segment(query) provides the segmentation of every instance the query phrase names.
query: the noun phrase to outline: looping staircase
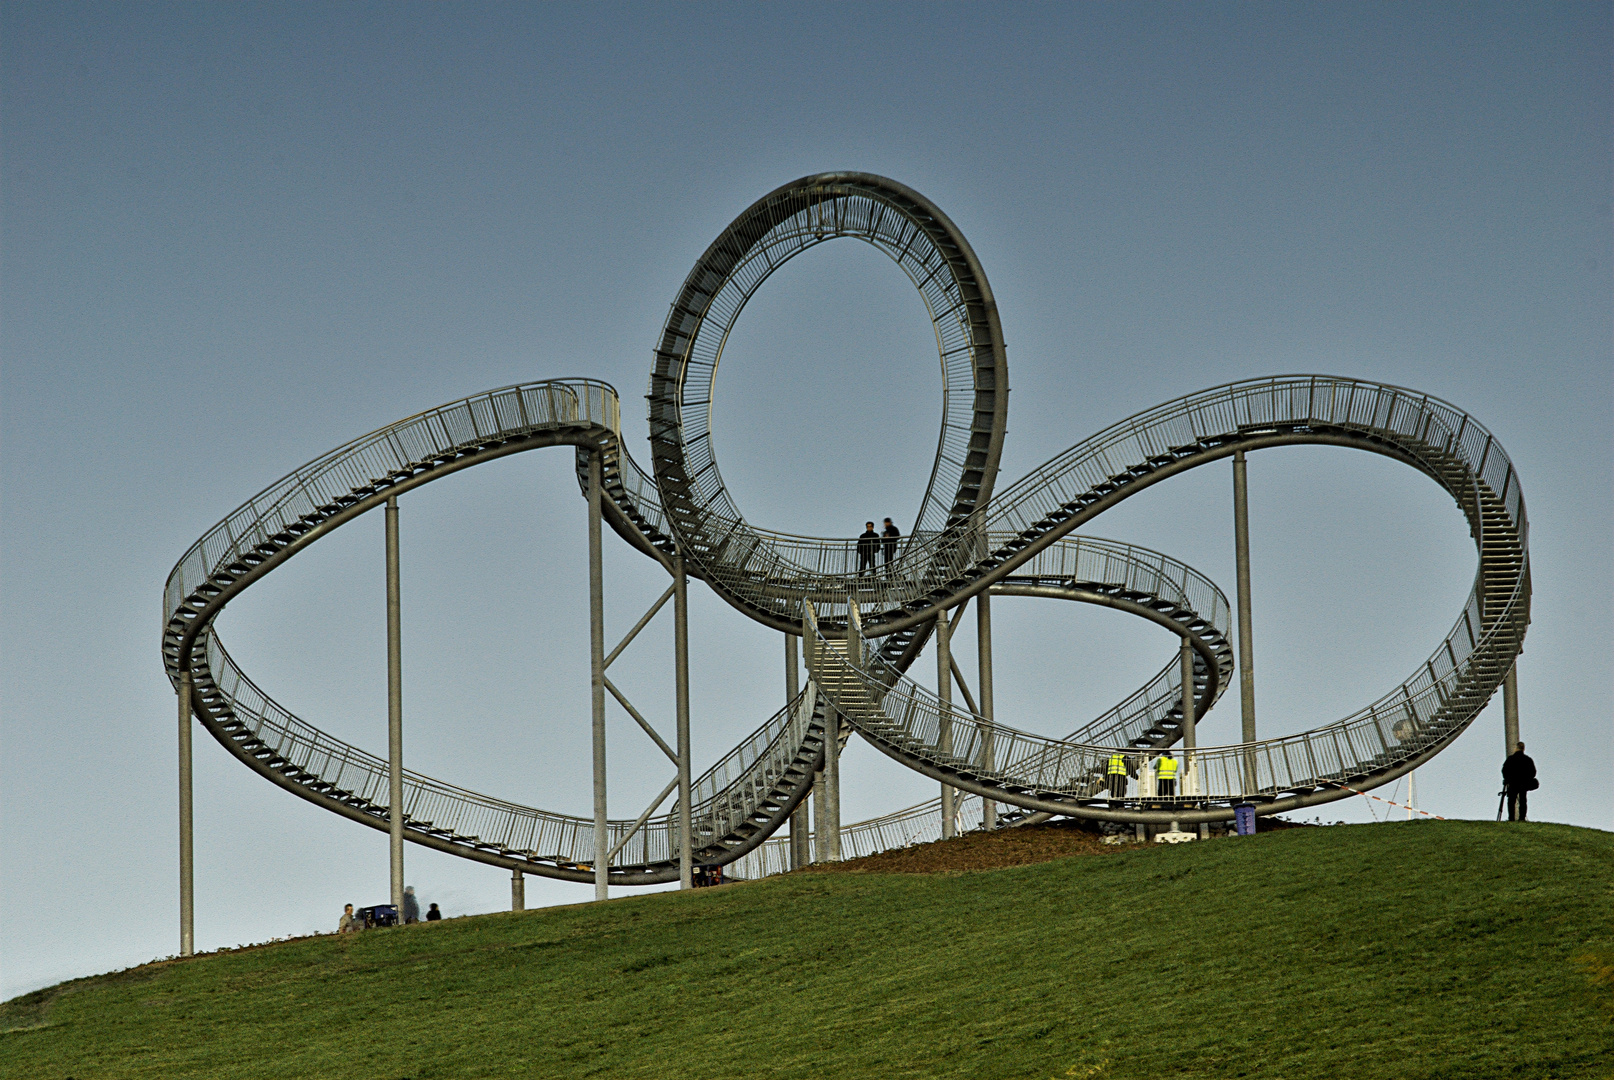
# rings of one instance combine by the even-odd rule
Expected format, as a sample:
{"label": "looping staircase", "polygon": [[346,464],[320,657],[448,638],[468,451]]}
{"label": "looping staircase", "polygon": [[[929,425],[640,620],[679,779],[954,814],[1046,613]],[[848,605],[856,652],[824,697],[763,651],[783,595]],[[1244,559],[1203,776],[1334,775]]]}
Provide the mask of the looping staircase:
{"label": "looping staircase", "polygon": [[[1277,810],[1324,801],[1394,779],[1449,745],[1489,700],[1523,646],[1530,601],[1526,516],[1514,467],[1489,432],[1455,407],[1411,391],[1354,380],[1298,375],[1221,386],[1140,414],[1070,449],[988,503],[928,534],[911,536],[891,573],[870,578],[820,569],[789,574],[788,565],[833,567],[844,541],[789,538],[789,558],[768,552],[771,536],[753,530],[745,544],[714,545],[689,571],[722,580],[732,596],[772,612],[806,614],[826,597],[807,692],[773,716],[694,784],[692,806],[700,862],[730,862],[757,848],[805,796],[822,761],[827,712],[833,708],[880,750],[920,771],[1023,811],[1128,820],[1203,820],[1228,816],[1238,800]],[[937,612],[986,589],[1000,595],[1049,595],[1115,606],[1173,625],[1194,643],[1196,713],[1209,709],[1229,681],[1232,663],[1225,599],[1212,585],[1165,556],[1072,533],[1103,510],[1170,475],[1247,450],[1301,444],[1339,445],[1378,452],[1424,471],[1454,498],[1468,520],[1480,559],[1474,589],[1451,631],[1409,679],[1344,720],[1297,736],[1194,751],[1184,792],[1155,806],[1109,804],[1098,792],[1097,758],[1118,746],[1142,752],[1176,743],[1184,727],[1174,663],[1120,706],[1061,740],[1035,736],[937,703],[904,675],[928,637]],[[588,380],[551,380],[494,390],[408,418],[341,447],[273,484],[208,531],[176,565],[165,587],[162,656],[171,681],[189,673],[195,714],[220,743],[256,772],[322,807],[385,830],[386,762],[328,735],[277,704],[237,668],[212,628],[229,600],[309,545],[396,494],[499,456],[551,446],[573,446],[581,464],[597,452],[604,466],[607,520],[632,544],[666,562],[681,552],[656,486],[620,444],[619,401],[610,386]],[[409,839],[481,861],[574,880],[592,880],[592,820],[525,807],[408,773],[405,800]],[[674,813],[653,817],[623,848],[611,878],[627,885],[676,879]],[[863,609],[862,663],[845,659],[848,599]],[[632,822],[610,823],[613,843],[630,833]]]}
{"label": "looping staircase", "polygon": [[[963,712],[873,664],[853,665],[840,645],[809,650],[820,685],[851,726],[895,759],[966,790],[1035,811],[1132,821],[1207,820],[1230,817],[1234,804],[1251,800],[1272,811],[1328,801],[1394,779],[1441,750],[1466,727],[1495,692],[1520,650],[1529,615],[1527,524],[1514,468],[1490,432],[1449,404],[1399,388],[1318,376],[1298,376],[1222,386],[1139,415],[1071,449],[1001,495],[971,526],[992,538],[988,555],[958,567],[932,594],[862,620],[867,633],[902,628],[938,605],[1010,580],[1049,546],[1106,508],[1169,475],[1246,450],[1301,444],[1341,445],[1378,452],[1422,470],[1451,494],[1468,519],[1480,559],[1474,589],[1453,630],[1411,677],[1371,705],[1336,724],[1282,739],[1195,751],[1187,757],[1187,779],[1180,794],[1119,807],[1093,796],[1110,746],[1035,737]],[[995,761],[956,751],[957,729],[980,733],[978,753],[996,752]],[[943,540],[931,549],[938,564],[951,553]]]}

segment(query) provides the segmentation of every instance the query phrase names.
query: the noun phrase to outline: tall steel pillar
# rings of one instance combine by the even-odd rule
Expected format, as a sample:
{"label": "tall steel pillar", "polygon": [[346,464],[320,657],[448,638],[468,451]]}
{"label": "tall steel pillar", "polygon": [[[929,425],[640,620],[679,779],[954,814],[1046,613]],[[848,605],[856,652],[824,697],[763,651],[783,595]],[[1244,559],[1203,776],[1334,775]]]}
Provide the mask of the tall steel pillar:
{"label": "tall steel pillar", "polygon": [[[792,813],[790,820],[787,869],[795,870],[807,865],[811,858],[809,848],[809,808],[808,799],[803,799]],[[785,693],[787,706],[792,705],[800,693],[797,635],[785,633]]]}
{"label": "tall steel pillar", "polygon": [[[1257,738],[1254,681],[1253,630],[1251,610],[1251,579],[1249,549],[1247,483],[1245,451],[1236,449],[1233,461],[1238,653],[1242,730],[1242,743],[1254,743]],[[1253,792],[1257,787],[1254,756],[1252,751],[1244,756],[1244,787],[1246,792]]]}
{"label": "tall steel pillar", "polygon": [[[1192,779],[1196,789],[1193,794],[1198,794],[1198,770],[1197,756],[1194,752],[1197,746],[1197,720],[1195,714],[1195,699],[1193,649],[1186,636],[1182,641],[1180,651],[1180,677],[1182,684],[1181,705],[1183,716],[1183,739],[1184,751],[1178,795],[1187,794],[1185,789]],[[1209,833],[1208,824],[1200,823],[1198,830],[1201,838],[1208,838]]]}
{"label": "tall steel pillar", "polygon": [[[819,862],[828,861],[828,833],[826,821],[826,795],[824,770],[815,770],[811,797],[813,834],[815,841],[812,861]],[[827,710],[832,713],[833,709]]]}
{"label": "tall steel pillar", "polygon": [[825,772],[825,807],[826,861],[837,862],[842,860],[841,837],[841,782],[839,758],[841,753],[840,738],[845,722],[838,712],[833,716],[833,738],[829,748],[828,763]]}
{"label": "tall steel pillar", "polygon": [[[825,775],[829,757],[828,743],[834,716],[833,707],[826,707],[824,738],[825,742],[824,766],[815,771],[811,796],[814,849],[812,855],[813,861],[820,862],[828,861],[827,794]],[[803,660],[811,674],[817,661],[816,651],[818,647],[814,633],[816,629],[811,620],[804,615],[802,641]]]}
{"label": "tall steel pillar", "polygon": [[194,891],[192,769],[192,675],[187,669],[180,673],[178,693],[179,823],[179,860],[180,956],[194,955]]}
{"label": "tall steel pillar", "polygon": [[524,886],[524,873],[518,868],[512,870],[511,889],[511,911],[525,911]]}
{"label": "tall steel pillar", "polygon": [[[952,687],[951,626],[945,611],[938,611],[935,625],[938,692],[940,701],[939,718],[939,751],[944,754],[952,754],[952,717],[951,713]],[[941,785],[941,838],[948,839],[954,837],[956,830],[955,789],[943,781]]]}
{"label": "tall steel pillar", "polygon": [[608,899],[609,840],[607,818],[603,584],[601,523],[602,519],[602,471],[601,452],[596,448],[590,452],[588,470],[588,541],[590,628],[593,785],[595,860],[595,900]]}
{"label": "tall steel pillar", "polygon": [[[823,861],[836,862],[841,860],[840,758],[840,732],[844,722],[840,714],[832,707],[826,711],[826,737],[823,794]],[[860,667],[862,662],[860,640],[853,627],[855,619],[855,601],[848,597],[848,625],[845,641],[846,662],[853,667]]]}
{"label": "tall steel pillar", "polygon": [[385,509],[385,543],[387,643],[389,786],[389,851],[391,903],[402,919],[404,893],[404,819],[402,765],[402,701],[400,573],[398,504],[396,496],[388,496]]}
{"label": "tall steel pillar", "polygon": [[[989,723],[983,733],[981,767],[991,771],[995,766],[995,751],[993,730],[990,725],[993,718],[993,666],[991,621],[989,597],[989,589],[980,593],[976,600],[976,619],[978,658],[978,686],[980,715]],[[997,827],[996,802],[989,799],[983,799],[982,829],[991,830]]]}
{"label": "tall steel pillar", "polygon": [[677,822],[681,889],[693,888],[693,869],[691,787],[691,750],[689,688],[687,584],[684,562],[680,555],[674,561],[675,680],[678,801],[678,818]]}
{"label": "tall steel pillar", "polygon": [[1505,754],[1511,756],[1520,740],[1520,734],[1517,677],[1517,658],[1504,679],[1503,688]]}

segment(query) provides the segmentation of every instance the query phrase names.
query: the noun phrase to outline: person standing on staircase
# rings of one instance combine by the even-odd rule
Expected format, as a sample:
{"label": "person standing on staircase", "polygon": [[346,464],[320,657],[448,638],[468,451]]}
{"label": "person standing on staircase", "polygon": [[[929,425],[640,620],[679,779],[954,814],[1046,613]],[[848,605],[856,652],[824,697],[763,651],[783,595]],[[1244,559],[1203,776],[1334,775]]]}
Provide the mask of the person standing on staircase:
{"label": "person standing on staircase", "polygon": [[895,559],[898,545],[898,541],[901,536],[900,530],[894,525],[892,518],[886,517],[883,522],[884,526],[882,532],[883,540],[884,566],[888,572]]}
{"label": "person standing on staircase", "polygon": [[865,530],[858,539],[856,547],[858,559],[858,575],[862,576],[865,572],[872,574],[875,569],[876,556],[880,546],[880,536],[874,529],[874,521],[867,521]]}
{"label": "person standing on staircase", "polygon": [[1506,758],[1502,769],[1509,821],[1527,821],[1527,793],[1540,787],[1536,777],[1536,768],[1532,759],[1525,755],[1525,745],[1521,742],[1516,745],[1516,751]]}
{"label": "person standing on staircase", "polygon": [[1126,755],[1119,750],[1115,750],[1109,757],[1107,767],[1108,795],[1111,800],[1123,799],[1126,794],[1129,770]]}
{"label": "person standing on staircase", "polygon": [[1179,763],[1167,749],[1156,762],[1157,774],[1157,795],[1161,797],[1174,797],[1176,793],[1176,781]]}

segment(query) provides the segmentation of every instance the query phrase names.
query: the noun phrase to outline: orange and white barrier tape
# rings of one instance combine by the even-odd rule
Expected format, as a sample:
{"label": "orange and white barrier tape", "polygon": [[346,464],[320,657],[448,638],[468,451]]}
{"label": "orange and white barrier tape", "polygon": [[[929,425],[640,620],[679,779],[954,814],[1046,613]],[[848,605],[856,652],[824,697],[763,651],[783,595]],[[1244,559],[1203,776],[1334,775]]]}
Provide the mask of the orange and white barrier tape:
{"label": "orange and white barrier tape", "polygon": [[1338,787],[1358,795],[1375,800],[1400,809],[1405,809],[1436,820],[1448,820],[1441,816],[1428,813],[1415,807],[1405,806],[1399,803],[1386,799],[1352,788],[1341,783]]}

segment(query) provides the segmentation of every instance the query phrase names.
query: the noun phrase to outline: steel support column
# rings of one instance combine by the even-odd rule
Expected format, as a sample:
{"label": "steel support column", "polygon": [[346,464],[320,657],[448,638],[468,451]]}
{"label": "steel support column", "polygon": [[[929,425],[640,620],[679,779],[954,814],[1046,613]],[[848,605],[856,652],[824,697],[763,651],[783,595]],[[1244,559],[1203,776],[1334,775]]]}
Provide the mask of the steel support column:
{"label": "steel support column", "polygon": [[[1253,640],[1248,524],[1247,478],[1245,452],[1241,449],[1235,452],[1233,460],[1238,653],[1242,730],[1242,743],[1253,743],[1257,740],[1255,704]],[[1244,787],[1247,792],[1257,790],[1254,755],[1246,755],[1244,766]]]}
{"label": "steel support column", "polygon": [[1505,755],[1511,755],[1520,741],[1520,733],[1517,678],[1517,658],[1503,681]]}
{"label": "steel support column", "polygon": [[524,886],[524,873],[519,869],[513,869],[511,883],[511,911],[525,911]]}
{"label": "steel support column", "polygon": [[[937,613],[935,628],[938,694],[940,700],[939,719],[939,752],[950,756],[952,749],[952,718],[951,711],[953,678],[950,642],[951,629],[946,610]],[[956,833],[955,789],[944,782],[940,786],[941,838],[952,839]]]}
{"label": "steel support column", "polygon": [[[790,817],[787,869],[795,870],[805,866],[811,859],[809,847],[809,808],[807,799],[802,799]],[[792,705],[800,693],[799,681],[798,636],[785,632],[785,693],[787,706]]]}
{"label": "steel support column", "polygon": [[819,862],[828,861],[827,845],[828,839],[825,808],[826,804],[825,774],[823,770],[817,770],[814,774],[811,798],[814,845],[812,861]]}
{"label": "steel support column", "polygon": [[692,812],[691,801],[691,751],[689,686],[687,578],[683,558],[679,556],[674,559],[675,593],[674,597],[676,725],[678,802],[678,818],[677,822],[681,889],[693,888]]}
{"label": "steel support column", "polygon": [[[1199,794],[1197,756],[1194,752],[1197,747],[1197,722],[1195,714],[1194,655],[1189,639],[1183,637],[1180,649],[1180,676],[1182,684],[1181,705],[1183,716],[1183,727],[1182,731],[1184,751],[1178,790],[1179,795],[1188,794],[1186,789],[1191,783],[1194,787],[1193,794]],[[1208,824],[1200,823],[1198,832],[1201,838],[1208,838],[1209,833]]]}
{"label": "steel support column", "polygon": [[389,793],[389,857],[391,902],[402,919],[404,890],[404,871],[402,749],[401,613],[398,503],[396,496],[389,496],[385,508],[386,617],[387,623],[388,745]]}
{"label": "steel support column", "polygon": [[[827,794],[825,767],[815,771],[811,798],[814,843],[813,862],[828,862]],[[810,620],[804,617],[802,640],[803,660],[811,673],[817,661],[816,650],[818,646],[813,634],[814,628]],[[835,715],[833,708],[826,705],[824,735],[825,744],[824,756],[826,768],[830,755],[828,746]]]}
{"label": "steel support column", "polygon": [[609,842],[607,819],[603,583],[602,556],[602,466],[600,450],[590,451],[588,471],[588,538],[590,629],[594,835],[595,861],[595,900],[608,899]]}
{"label": "steel support column", "polygon": [[[844,721],[838,712],[831,708],[826,711],[826,735],[824,776],[823,861],[836,862],[841,861],[840,756],[840,734]],[[848,597],[848,628],[845,640],[846,660],[854,669],[862,666],[861,641],[853,626],[856,621],[856,603]]]}
{"label": "steel support column", "polygon": [[[1194,761],[1194,747],[1198,741],[1194,735],[1194,647],[1188,644],[1188,638],[1183,638],[1183,646],[1178,654],[1178,676],[1183,684],[1183,761],[1177,768],[1177,797],[1188,795],[1188,779],[1193,775]],[[1172,822],[1172,832],[1177,831],[1177,822]]]}
{"label": "steel support column", "polygon": [[[994,717],[993,692],[993,664],[991,622],[989,591],[984,591],[977,597],[976,618],[978,661],[978,676],[979,712],[988,723],[983,733],[981,768],[989,771],[995,768],[995,751],[993,730],[990,724]],[[982,829],[991,830],[997,827],[996,802],[985,798],[983,804]]]}
{"label": "steel support column", "polygon": [[189,670],[180,672],[178,693],[179,823],[179,864],[180,956],[194,955],[194,891],[192,773],[192,678]]}
{"label": "steel support column", "polygon": [[839,765],[839,731],[842,720],[839,714],[830,709],[828,720],[825,765],[823,776],[823,837],[821,862],[837,862],[841,860],[840,839],[839,789],[840,784]]}

